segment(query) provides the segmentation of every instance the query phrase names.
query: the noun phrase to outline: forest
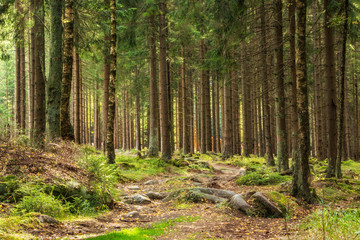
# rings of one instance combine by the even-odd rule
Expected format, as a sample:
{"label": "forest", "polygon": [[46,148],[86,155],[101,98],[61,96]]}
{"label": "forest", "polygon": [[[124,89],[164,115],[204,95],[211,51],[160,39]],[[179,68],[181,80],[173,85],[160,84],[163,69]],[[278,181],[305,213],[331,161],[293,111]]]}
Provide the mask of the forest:
{"label": "forest", "polygon": [[353,0],[41,0],[0,0],[0,239],[218,239],[360,239],[360,142],[359,77],[360,2]]}

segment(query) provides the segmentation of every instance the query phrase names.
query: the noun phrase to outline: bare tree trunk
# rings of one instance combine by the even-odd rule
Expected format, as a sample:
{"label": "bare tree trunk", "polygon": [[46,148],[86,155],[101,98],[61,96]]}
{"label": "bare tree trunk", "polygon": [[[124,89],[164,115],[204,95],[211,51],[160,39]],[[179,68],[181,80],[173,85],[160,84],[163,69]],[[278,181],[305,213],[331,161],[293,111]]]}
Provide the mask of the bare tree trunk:
{"label": "bare tree trunk", "polygon": [[35,92],[36,96],[35,101],[35,108],[34,127],[36,132],[34,138],[35,145],[42,147],[44,146],[45,133],[46,123],[46,108],[45,97],[46,93],[45,84],[45,46],[44,21],[45,14],[44,11],[44,0],[35,0],[35,10],[36,16],[34,17],[35,39],[36,44],[35,59],[35,72],[36,70],[35,79]]}
{"label": "bare tree trunk", "polygon": [[277,159],[278,171],[284,171],[289,169],[288,151],[287,140],[286,118],[285,105],[284,74],[283,51],[283,37],[282,4],[282,0],[275,0],[274,4],[275,10],[275,19],[274,23],[275,27],[275,39],[276,43],[275,52],[277,61],[276,62],[276,101],[276,128],[277,150]]}
{"label": "bare tree trunk", "polygon": [[227,82],[230,82],[230,76],[226,76],[224,82],[223,90],[224,92],[224,114],[225,112],[224,119],[224,130],[225,128],[224,135],[224,140],[222,156],[223,159],[227,159],[233,155],[233,140],[232,142],[233,134],[232,116],[231,103],[232,105],[231,96],[231,88],[229,83]]}
{"label": "bare tree trunk", "polygon": [[172,133],[170,128],[171,124],[171,115],[169,111],[169,107],[171,104],[169,101],[169,94],[167,73],[166,50],[166,44],[165,27],[166,19],[165,21],[166,15],[166,0],[159,0],[160,15],[159,19],[160,29],[159,35],[160,43],[160,52],[159,50],[160,66],[159,70],[160,72],[160,109],[161,141],[161,146],[162,158],[166,161],[170,159],[172,154],[171,145],[171,137],[169,133]]}
{"label": "bare tree trunk", "polygon": [[63,139],[72,140],[74,139],[74,133],[73,128],[70,121],[70,100],[72,80],[72,76],[73,68],[72,70],[73,60],[73,46],[74,24],[74,9],[73,11],[74,4],[74,0],[65,0],[64,34],[63,55],[64,58],[63,61],[62,88],[61,103],[61,112],[60,116],[61,120],[61,136]]}
{"label": "bare tree trunk", "polygon": [[301,198],[309,202],[312,200],[310,189],[309,177],[310,171],[309,166],[310,144],[309,121],[308,103],[306,57],[306,0],[298,0],[296,8],[297,16],[296,32],[298,36],[298,42],[296,50],[296,66],[297,72],[296,76],[297,82],[297,103],[299,124],[298,133],[298,153],[295,161],[294,174],[292,188],[292,195],[296,197]]}
{"label": "bare tree trunk", "polygon": [[106,150],[108,159],[108,163],[111,164],[115,163],[114,135],[114,126],[115,112],[116,104],[115,106],[116,96],[116,59],[117,55],[116,46],[116,0],[110,0],[110,60],[110,70],[108,96],[109,96],[108,103],[108,108],[107,123]]}
{"label": "bare tree trunk", "polygon": [[326,88],[327,92],[327,115],[328,139],[328,164],[326,178],[335,177],[335,173],[337,152],[337,138],[336,107],[336,80],[335,61],[334,48],[335,50],[334,37],[334,30],[331,24],[331,19],[333,16],[333,10],[330,5],[330,0],[324,0],[324,7],[325,11],[324,18],[324,25],[325,55],[326,53],[325,60]]}
{"label": "bare tree trunk", "polygon": [[[266,153],[267,165],[270,166],[274,166],[275,162],[273,157],[272,146],[270,118],[269,91],[268,83],[267,63],[263,64],[262,75],[263,81],[262,79],[263,96],[264,106],[263,104],[264,112],[264,123],[265,137]],[[265,5],[264,0],[262,0],[261,11],[261,49],[262,59],[267,59],[267,49],[266,36],[265,9]]]}
{"label": "bare tree trunk", "polygon": [[182,60],[181,74],[182,88],[182,108],[183,112],[181,122],[182,120],[183,130],[183,134],[182,132],[183,140],[183,151],[184,155],[189,154],[190,152],[190,143],[191,133],[190,135],[191,127],[191,122],[190,124],[191,117],[190,112],[191,112],[189,104],[190,104],[189,97],[188,88],[189,90],[189,83],[187,79],[186,72],[186,59],[184,46],[183,45],[181,50]]}

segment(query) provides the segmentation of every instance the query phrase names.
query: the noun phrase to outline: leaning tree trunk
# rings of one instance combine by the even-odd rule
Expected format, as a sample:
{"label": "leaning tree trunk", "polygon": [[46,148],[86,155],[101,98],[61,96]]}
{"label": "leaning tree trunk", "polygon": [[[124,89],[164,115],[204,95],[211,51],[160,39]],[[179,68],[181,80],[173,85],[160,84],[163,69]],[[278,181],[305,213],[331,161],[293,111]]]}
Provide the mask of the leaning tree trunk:
{"label": "leaning tree trunk", "polygon": [[35,58],[35,72],[36,70],[35,79],[35,95],[36,93],[35,102],[35,111],[34,126],[35,130],[34,139],[35,145],[42,147],[44,146],[45,133],[46,123],[46,114],[45,91],[46,93],[45,84],[45,47],[44,22],[44,15],[45,17],[44,8],[44,0],[35,0],[35,14],[34,18],[35,38],[36,45]]}
{"label": "leaning tree trunk", "polygon": [[309,166],[310,144],[309,118],[308,99],[306,57],[306,0],[298,0],[296,8],[297,16],[296,32],[298,37],[298,42],[296,50],[296,64],[297,94],[298,122],[298,154],[296,155],[292,188],[292,195],[296,197],[301,198],[309,202],[311,201],[310,185],[309,181],[310,171]]}
{"label": "leaning tree trunk", "polygon": [[337,139],[336,106],[337,97],[336,90],[336,81],[335,60],[334,49],[335,51],[334,34],[334,29],[331,25],[331,19],[333,16],[333,10],[331,5],[330,7],[330,0],[324,0],[324,8],[325,12],[324,17],[324,35],[325,45],[325,69],[326,79],[327,101],[327,116],[328,138],[328,164],[326,178],[335,177],[335,173],[337,152]]}
{"label": "leaning tree trunk", "polygon": [[115,106],[116,94],[116,59],[117,55],[116,50],[116,0],[110,0],[110,20],[111,18],[110,26],[111,30],[110,31],[110,68],[109,91],[108,113],[107,130],[107,135],[106,148],[108,160],[108,163],[112,164],[115,163],[114,135],[114,126],[115,110],[116,104]]}
{"label": "leaning tree trunk", "polygon": [[276,128],[277,150],[277,161],[278,171],[284,171],[289,169],[288,153],[287,138],[286,119],[285,104],[285,95],[284,74],[283,51],[283,37],[282,14],[282,0],[275,0],[275,19],[274,23],[275,31],[274,30],[276,44],[275,48],[276,60],[276,92]]}
{"label": "leaning tree trunk", "polygon": [[73,10],[74,4],[74,0],[66,0],[65,3],[64,31],[63,57],[63,65],[62,84],[62,88],[60,112],[60,120],[61,136],[63,139],[72,140],[74,139],[74,134],[70,119],[70,98],[72,82],[73,51],[74,21],[74,14]]}

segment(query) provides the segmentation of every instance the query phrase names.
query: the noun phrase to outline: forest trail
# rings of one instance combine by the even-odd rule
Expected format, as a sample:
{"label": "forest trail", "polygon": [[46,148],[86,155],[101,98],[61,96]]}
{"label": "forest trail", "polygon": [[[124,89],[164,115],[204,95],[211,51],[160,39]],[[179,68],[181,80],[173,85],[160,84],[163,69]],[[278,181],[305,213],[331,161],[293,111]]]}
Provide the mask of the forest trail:
{"label": "forest trail", "polygon": [[[150,204],[140,205],[126,204],[122,202],[117,202],[113,210],[100,216],[72,221],[66,221],[59,224],[45,224],[42,228],[34,229],[28,229],[28,232],[42,239],[85,239],[89,237],[103,235],[112,231],[119,231],[123,229],[137,227],[145,227],[159,222],[182,217],[191,217],[194,221],[175,223],[164,235],[154,238],[171,240],[176,239],[287,239],[287,235],[296,235],[295,225],[300,221],[301,217],[292,218],[285,224],[284,218],[270,218],[250,217],[242,213],[224,206],[207,203],[192,203],[172,201],[152,200]],[[194,170],[191,174],[183,175],[169,173],[159,176],[154,176],[143,181],[119,184],[118,188],[123,189],[122,196],[131,196],[137,194],[145,194],[150,191],[159,193],[168,192],[175,188],[208,187],[234,191],[245,196],[250,192],[259,191],[270,191],[271,187],[267,186],[259,187],[239,187],[232,179],[241,170],[235,166],[219,163],[210,163],[214,170],[212,173],[199,170]],[[126,216],[131,212],[135,212],[135,217]]]}

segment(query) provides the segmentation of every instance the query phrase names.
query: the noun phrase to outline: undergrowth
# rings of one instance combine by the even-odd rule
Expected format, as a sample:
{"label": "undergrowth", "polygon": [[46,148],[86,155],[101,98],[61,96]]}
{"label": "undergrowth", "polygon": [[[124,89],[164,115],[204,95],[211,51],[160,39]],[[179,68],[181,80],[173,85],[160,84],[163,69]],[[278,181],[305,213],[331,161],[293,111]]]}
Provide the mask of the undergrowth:
{"label": "undergrowth", "polygon": [[267,169],[263,168],[258,168],[260,169],[257,169],[253,172],[246,173],[246,175],[238,178],[235,182],[239,185],[270,185],[288,181],[292,178],[288,176],[283,176],[276,172],[273,172]]}
{"label": "undergrowth", "polygon": [[301,230],[307,230],[305,233],[305,239],[342,239],[346,240],[351,239],[358,239],[360,236],[360,210],[358,209],[336,210],[325,207],[323,209],[315,213],[306,218],[301,226]]}

